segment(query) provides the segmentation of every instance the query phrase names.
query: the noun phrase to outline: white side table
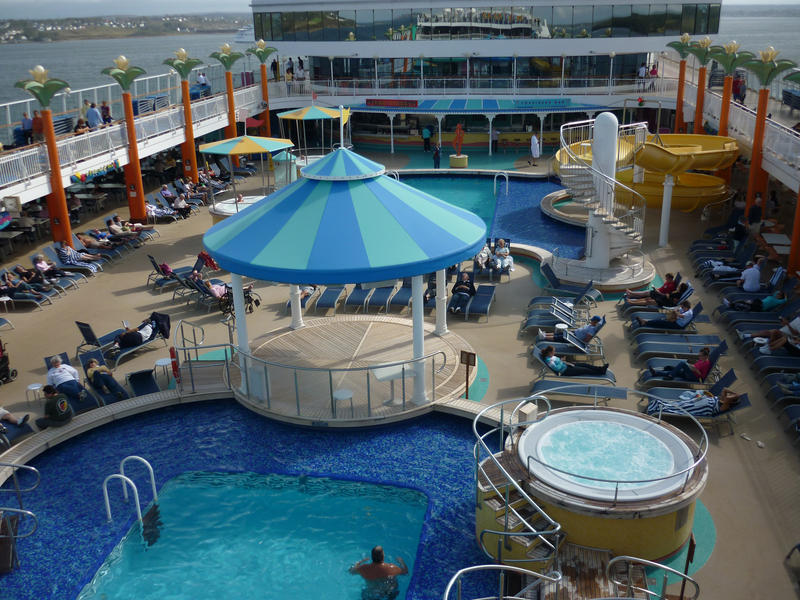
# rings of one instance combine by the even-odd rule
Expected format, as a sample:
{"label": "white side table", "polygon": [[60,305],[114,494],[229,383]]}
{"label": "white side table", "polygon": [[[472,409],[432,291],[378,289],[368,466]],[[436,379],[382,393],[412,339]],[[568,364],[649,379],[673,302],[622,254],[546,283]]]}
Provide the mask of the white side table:
{"label": "white side table", "polygon": [[44,385],[40,383],[34,383],[27,386],[26,391],[26,404],[29,408],[32,400],[37,406],[42,397],[40,392]]}
{"label": "white side table", "polygon": [[155,361],[154,367],[154,371],[156,371],[156,377],[157,373],[156,369],[161,368],[163,374],[166,379],[167,384],[169,384],[170,376],[170,371],[172,362],[171,358],[160,358]]}
{"label": "white side table", "polygon": [[351,418],[355,417],[354,416],[353,391],[349,389],[342,388],[334,391],[333,395],[334,405],[334,417],[336,417],[338,402],[343,401],[345,402],[349,400],[351,409]]}

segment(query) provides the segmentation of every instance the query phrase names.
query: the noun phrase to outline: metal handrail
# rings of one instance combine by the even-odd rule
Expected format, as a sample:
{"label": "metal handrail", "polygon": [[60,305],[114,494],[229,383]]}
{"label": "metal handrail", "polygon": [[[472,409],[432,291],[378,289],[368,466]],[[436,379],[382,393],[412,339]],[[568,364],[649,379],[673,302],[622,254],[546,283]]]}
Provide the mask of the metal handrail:
{"label": "metal handrail", "polygon": [[[629,597],[633,597],[633,593],[643,593],[650,598],[656,598],[663,600],[667,598],[666,588],[667,584],[667,576],[670,574],[674,575],[691,584],[694,588],[694,593],[688,600],[695,600],[699,597],[700,587],[696,580],[695,580],[688,575],[665,565],[645,559],[623,555],[610,559],[606,567],[606,578],[616,586],[625,588]],[[656,592],[648,589],[633,585],[630,575],[631,567],[636,564],[664,571],[664,577],[661,592]],[[628,567],[626,571],[629,575],[627,582],[619,581],[612,576],[612,570],[615,565],[622,562],[627,563]]]}
{"label": "metal handrail", "polygon": [[[125,470],[124,472],[125,463],[132,460],[138,461],[145,465],[148,471],[150,480],[153,497],[153,501],[157,503],[158,498],[155,480],[154,471],[150,463],[145,459],[136,455],[132,455],[123,459],[120,463],[120,474],[125,476]],[[126,503],[128,500],[127,486],[123,485],[123,498]]]}
{"label": "metal handrail", "polygon": [[108,493],[108,482],[113,479],[121,479],[123,487],[130,485],[132,489],[134,498],[136,512],[138,521],[142,523],[142,514],[139,499],[138,490],[132,480],[121,474],[112,474],[105,478],[103,485],[104,502],[106,510],[108,523],[112,521],[111,511]]}
{"label": "metal handrail", "polygon": [[493,191],[495,198],[497,195],[497,179],[502,176],[505,180],[506,188],[506,194],[510,193],[509,192],[509,178],[508,173],[504,171],[500,171],[494,175],[493,184]]}
{"label": "metal handrail", "polygon": [[[557,584],[563,579],[560,572],[554,571],[549,574],[544,574],[519,567],[506,565],[487,564],[468,567],[460,570],[452,576],[443,594],[443,600],[448,600],[455,585],[456,589],[456,600],[462,600],[462,589],[461,580],[464,575],[475,572],[492,571],[500,571],[498,591],[498,596],[483,597],[482,600],[524,600],[526,592],[544,581]],[[519,596],[506,595],[503,591],[504,585],[504,578],[506,571],[536,579],[519,592]]]}
{"label": "metal handrail", "polygon": [[[499,433],[501,447],[513,434],[516,429],[531,422],[525,422],[514,424],[513,420],[524,405],[535,403],[538,418],[538,401],[544,401],[547,406],[546,417],[551,408],[548,398],[540,395],[535,395],[522,399],[505,400],[485,408],[478,413],[473,421],[473,432],[477,439],[473,452],[475,462],[476,506],[478,502],[478,487],[481,472],[485,475],[485,468],[481,466],[481,449],[488,455],[486,459],[491,461],[504,477],[508,485],[504,485],[505,493],[501,492],[487,475],[485,479],[495,494],[505,498],[505,524],[509,519],[509,513],[514,515],[528,532],[510,531],[498,532],[483,530],[479,536],[481,550],[489,557],[501,561],[502,546],[498,541],[498,556],[493,557],[482,540],[485,534],[493,533],[501,537],[509,537],[513,535],[536,536],[547,546],[555,551],[557,545],[547,537],[557,537],[562,526],[550,517],[500,463],[485,441],[490,437]],[[553,528],[548,530],[538,532],[508,501],[510,490],[512,486],[528,504],[534,508]],[[476,427],[487,411],[500,407],[500,426],[481,435]],[[509,420],[513,428],[507,432],[504,416],[505,404],[516,403]],[[504,559],[508,562],[526,562],[525,559]]]}
{"label": "metal handrail", "polygon": [[[27,510],[10,507],[0,507],[0,516],[6,523],[6,527],[9,533],[8,535],[4,535],[0,534],[0,539],[11,539],[13,544],[15,544],[16,540],[26,538],[34,534],[38,528],[38,519],[34,513]],[[12,534],[12,529],[8,513],[12,513],[32,519],[34,524],[31,530],[23,534]]]}

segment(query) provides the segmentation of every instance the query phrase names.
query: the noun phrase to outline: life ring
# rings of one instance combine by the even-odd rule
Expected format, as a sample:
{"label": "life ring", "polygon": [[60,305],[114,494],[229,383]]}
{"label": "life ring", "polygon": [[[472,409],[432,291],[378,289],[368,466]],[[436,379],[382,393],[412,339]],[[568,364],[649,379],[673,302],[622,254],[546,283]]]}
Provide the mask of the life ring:
{"label": "life ring", "polygon": [[170,355],[172,371],[173,377],[178,385],[181,381],[180,369],[179,367],[176,349],[174,347],[170,347]]}

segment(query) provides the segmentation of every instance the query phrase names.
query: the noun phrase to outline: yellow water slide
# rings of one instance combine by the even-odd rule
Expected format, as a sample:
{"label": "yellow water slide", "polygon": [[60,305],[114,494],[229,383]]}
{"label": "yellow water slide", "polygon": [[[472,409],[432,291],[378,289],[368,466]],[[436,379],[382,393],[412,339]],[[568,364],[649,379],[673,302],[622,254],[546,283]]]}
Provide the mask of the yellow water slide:
{"label": "yellow water slide", "polygon": [[[721,136],[682,134],[649,135],[647,140],[638,150],[634,150],[633,139],[623,137],[619,139],[619,153],[617,179],[646,198],[648,206],[659,207],[662,203],[664,176],[670,173],[674,178],[672,208],[688,210],[724,199],[727,193],[725,180],[719,177],[694,171],[705,171],[716,172],[732,165],[739,155],[738,143],[734,138]],[[591,143],[577,143],[571,149],[583,160],[591,164]],[[634,164],[644,169],[643,181],[634,183]]]}

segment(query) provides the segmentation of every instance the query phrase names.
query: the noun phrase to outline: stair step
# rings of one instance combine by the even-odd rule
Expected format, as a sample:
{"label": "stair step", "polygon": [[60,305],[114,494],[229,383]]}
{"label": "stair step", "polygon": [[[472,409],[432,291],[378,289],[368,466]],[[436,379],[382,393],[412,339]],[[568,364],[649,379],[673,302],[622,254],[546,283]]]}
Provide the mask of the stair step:
{"label": "stair step", "polygon": [[[515,514],[510,512],[508,515],[508,522],[506,527],[506,517],[505,512],[496,518],[497,523],[501,526],[505,526],[505,531],[516,531],[523,528],[523,521]],[[542,517],[536,508],[528,505],[516,510],[522,517],[526,521],[530,523],[533,517],[536,517],[536,523]]]}
{"label": "stair step", "polygon": [[[504,511],[506,506],[505,497],[495,496],[484,501],[487,507],[497,513],[497,512]],[[515,508],[527,501],[523,498],[518,490],[512,489],[509,493],[509,497],[508,501],[511,506]]]}

